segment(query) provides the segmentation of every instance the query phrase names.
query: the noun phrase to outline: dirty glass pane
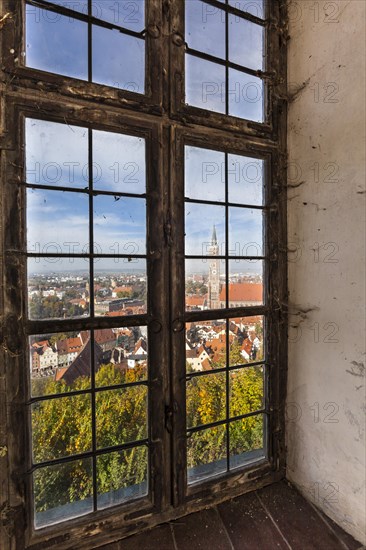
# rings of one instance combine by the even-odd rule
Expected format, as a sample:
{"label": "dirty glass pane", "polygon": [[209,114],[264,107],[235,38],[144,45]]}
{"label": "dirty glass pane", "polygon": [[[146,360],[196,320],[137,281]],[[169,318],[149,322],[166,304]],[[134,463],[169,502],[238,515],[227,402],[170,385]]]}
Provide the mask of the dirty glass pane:
{"label": "dirty glass pane", "polygon": [[229,5],[235,7],[235,8],[248,13],[264,20],[265,14],[265,8],[264,4],[265,0],[228,0]]}
{"label": "dirty glass pane", "polygon": [[221,309],[226,307],[225,294],[221,291],[225,283],[225,261],[212,258],[204,258],[192,260],[188,259],[185,263],[185,287],[186,311],[201,311],[209,309]]}
{"label": "dirty glass pane", "polygon": [[185,194],[186,198],[195,199],[217,201],[225,201],[225,153],[204,148],[189,146],[185,146]]}
{"label": "dirty glass pane", "polygon": [[144,81],[145,69],[145,40],[124,34],[116,30],[112,30],[94,25],[93,28],[93,37],[92,44],[93,52],[92,56],[93,72],[93,81],[97,83],[103,84],[117,88],[143,94],[145,85]]}
{"label": "dirty glass pane", "polygon": [[97,479],[98,501],[98,509],[103,509],[109,507],[147,495],[148,491],[148,449],[144,446],[140,446],[125,451],[113,452],[108,454],[104,454],[97,457]]}
{"label": "dirty glass pane", "polygon": [[186,370],[187,374],[199,371],[225,368],[226,364],[226,320],[212,320],[210,321],[199,321],[186,324]]}
{"label": "dirty glass pane", "polygon": [[94,190],[102,190],[142,194],[146,192],[145,140],[139,137],[96,130],[93,130],[93,186]]}
{"label": "dirty glass pane", "polygon": [[264,160],[238,155],[228,154],[228,182],[229,202],[233,203],[253,205],[263,205],[263,194],[265,182],[264,165]]}
{"label": "dirty glass pane", "polygon": [[[254,260],[229,260],[229,307],[259,306],[263,304],[264,297],[263,276],[263,262]],[[222,293],[226,290],[224,285]]]}
{"label": "dirty glass pane", "polygon": [[186,56],[186,103],[193,106],[208,110],[225,113],[225,67],[212,62],[195,57],[188,54]]}
{"label": "dirty glass pane", "polygon": [[26,181],[30,184],[84,188],[88,187],[88,128],[36,119],[27,118],[25,124],[25,133]]}
{"label": "dirty glass pane", "polygon": [[147,437],[147,386],[137,386],[98,392],[96,395],[96,428],[97,444],[98,448],[110,447],[143,439]]}
{"label": "dirty glass pane", "polygon": [[263,70],[264,62],[264,53],[263,49],[264,37],[264,28],[261,26],[234,15],[229,15],[229,61],[241,66],[255,70]]}
{"label": "dirty glass pane", "polygon": [[222,473],[226,472],[227,468],[226,455],[226,426],[219,426],[188,434],[187,441],[187,454],[188,484],[195,483]]}
{"label": "dirty glass pane", "polygon": [[[226,415],[226,373],[221,373],[217,374],[210,374],[192,377],[186,382],[187,416],[187,428],[213,423],[225,419]],[[206,370],[203,364],[201,370]]]}
{"label": "dirty glass pane", "polygon": [[185,208],[185,255],[216,256],[225,248],[225,207],[212,205],[191,203],[186,203]]}
{"label": "dirty glass pane", "polygon": [[105,0],[92,0],[92,15],[97,18],[111,23],[115,25],[129,29],[140,33],[145,27],[145,0],[114,0],[109,2]]}
{"label": "dirty glass pane", "polygon": [[26,65],[32,68],[84,80],[88,80],[88,46],[87,42],[88,32],[87,23],[76,19],[43,9],[26,4]]}
{"label": "dirty glass pane", "polygon": [[47,257],[28,258],[27,266],[28,288],[28,315],[31,320],[62,319],[87,316],[89,312],[89,261],[71,257],[67,258]]}
{"label": "dirty glass pane", "polygon": [[[147,279],[146,260],[135,258],[132,256],[128,258],[96,258],[94,262],[94,288],[95,302],[94,307],[96,316],[124,316],[142,314],[147,312]],[[132,244],[122,248],[120,253],[125,254],[133,250],[136,245]]]}
{"label": "dirty glass pane", "polygon": [[233,69],[229,69],[229,114],[236,117],[258,122],[264,122],[264,86],[263,81],[259,78]]}
{"label": "dirty glass pane", "polygon": [[89,249],[89,198],[87,194],[39,189],[27,189],[27,248],[28,252],[45,254],[54,253],[59,254],[82,253],[87,253]]}
{"label": "dirty glass pane", "polygon": [[[112,386],[116,385],[133,383],[138,381],[147,380],[148,358],[148,349],[147,326],[141,326],[139,327],[122,327],[110,329],[102,329],[94,330],[95,354],[95,383],[96,387]],[[130,288],[124,286],[115,288],[116,293],[130,292]]]}
{"label": "dirty glass pane", "polygon": [[262,210],[258,209],[241,208],[229,207],[229,247],[230,255],[238,255],[235,251],[239,251],[241,256],[255,255],[264,255],[263,240],[263,217]]}
{"label": "dirty glass pane", "polygon": [[[94,251],[98,254],[107,254],[116,253],[116,250],[127,250],[129,246],[134,250],[134,254],[146,254],[146,199],[106,196],[99,195],[94,198]],[[129,252],[119,252],[125,254]]]}
{"label": "dirty glass pane", "polygon": [[264,405],[264,367],[259,366],[257,367],[248,367],[230,371],[230,407],[229,411],[230,417],[238,416],[257,411],[262,409]]}
{"label": "dirty glass pane", "polygon": [[93,504],[92,459],[89,458],[37,469],[33,474],[33,487],[35,506],[35,527],[39,528],[74,518],[89,513],[93,511]]}
{"label": "dirty glass pane", "polygon": [[[89,394],[50,399],[35,403],[31,406],[33,460],[37,463],[68,456],[91,450],[92,444],[91,399]],[[80,382],[81,386],[89,386],[89,380]]]}
{"label": "dirty glass pane", "polygon": [[58,6],[61,6],[66,8],[69,9],[80,12],[86,15],[87,15],[88,11],[88,0],[48,0],[49,2]]}
{"label": "dirty glass pane", "polygon": [[197,0],[189,0],[185,2],[185,30],[186,42],[190,48],[224,59],[225,59],[225,12],[214,7],[204,2]]}
{"label": "dirty glass pane", "polygon": [[263,316],[253,316],[249,317],[243,317],[232,319],[230,321],[229,327],[231,339],[230,342],[230,366],[242,365],[244,364],[262,361],[264,358],[264,320]]}
{"label": "dirty glass pane", "polygon": [[265,456],[264,443],[264,414],[260,414],[239,420],[231,422],[229,426],[230,442],[230,468],[244,466],[249,463],[264,457]]}
{"label": "dirty glass pane", "polygon": [[91,350],[89,331],[76,331],[72,332],[53,333],[29,336],[29,345],[31,390],[32,396],[36,397],[68,392],[81,389],[88,389],[90,385]]}

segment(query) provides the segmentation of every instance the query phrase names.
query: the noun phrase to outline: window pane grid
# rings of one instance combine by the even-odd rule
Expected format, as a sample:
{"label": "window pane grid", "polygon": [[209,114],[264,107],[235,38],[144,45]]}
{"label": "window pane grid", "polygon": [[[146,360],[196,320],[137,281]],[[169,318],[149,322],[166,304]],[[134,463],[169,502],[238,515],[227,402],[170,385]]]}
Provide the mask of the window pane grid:
{"label": "window pane grid", "polygon": [[[111,7],[89,0],[80,11],[69,9],[59,4],[40,0],[27,0],[25,5],[26,23],[26,65],[32,68],[114,87],[141,94],[145,94],[145,37],[144,2],[133,4],[142,18],[142,27],[139,32],[116,23],[112,19],[125,21],[127,17],[120,19],[119,14],[119,5],[116,1]],[[114,53],[119,49],[129,50],[135,58],[134,63],[130,64],[128,57],[118,58]],[[97,16],[104,9],[110,9],[114,11],[114,16],[108,21]],[[42,39],[53,46],[53,55],[42,47]],[[101,59],[107,45],[109,53],[109,66]],[[112,9],[117,5],[117,13]]]}
{"label": "window pane grid", "polygon": [[[147,363],[146,271],[147,253],[138,254],[138,241],[116,248],[116,243],[108,237],[110,230],[123,237],[131,226],[144,249],[146,240],[145,139],[138,137],[28,118],[26,124],[27,205],[29,325],[30,340],[31,392],[28,404],[32,419],[33,465],[36,515],[35,520],[36,527],[84,514],[84,506],[92,506],[85,513],[147,495],[148,452],[138,451],[141,446],[148,446],[148,401],[149,387]],[[80,476],[80,490],[76,490],[71,479],[64,492],[62,480],[54,469],[56,465],[68,475]],[[111,328],[98,328],[98,318],[116,317]],[[66,165],[68,180],[75,186],[60,187],[60,174]],[[39,485],[48,471],[51,494]],[[86,243],[77,242],[69,227],[76,218],[78,226],[75,236]],[[138,455],[142,461],[132,476],[131,465]],[[137,185],[143,193],[124,192],[127,184],[130,188]],[[142,309],[144,314],[138,327],[133,316]],[[121,324],[116,323],[120,317],[124,317]],[[75,322],[81,327],[72,329]],[[123,171],[127,167],[127,181]],[[87,330],[88,320],[93,325]],[[120,166],[120,158],[126,162]]]}
{"label": "window pane grid", "polygon": [[[264,266],[263,255],[253,256],[254,263],[240,257],[241,250],[233,246],[232,234],[248,225],[247,236],[251,241],[257,227],[246,215],[249,209],[240,204],[234,215],[229,199],[234,189],[244,204],[248,195],[257,203],[254,212],[263,212],[264,166],[259,164],[260,170],[254,172],[255,177],[250,177],[254,159],[186,146],[185,184],[186,222],[185,232],[188,251],[186,245],[186,308],[189,312],[197,309],[197,320],[187,324],[186,349],[187,455],[188,485],[226,472],[245,463],[251,456],[254,461],[265,457],[263,414],[267,415],[265,394],[267,385],[267,372],[263,346],[263,334],[264,316],[233,318],[233,306],[259,307],[264,304],[263,287]],[[212,221],[213,225],[211,243],[206,248],[206,255],[191,255],[192,244],[204,239]],[[224,317],[219,320],[220,312],[216,312],[216,320],[206,321],[205,311],[222,307]],[[207,302],[193,301],[197,289],[202,293],[207,291]],[[201,197],[207,193],[219,197],[221,201],[204,201]],[[261,217],[260,234],[265,226],[265,218]],[[257,243],[246,243],[245,249],[250,250]],[[191,204],[200,206],[201,210],[195,212]],[[196,269],[196,274],[188,274],[189,269]],[[215,216],[220,216],[220,222],[215,224]],[[193,433],[196,439],[189,440]],[[254,417],[259,420],[245,420]],[[248,271],[254,265],[254,271]]]}
{"label": "window pane grid", "polygon": [[186,2],[186,104],[261,123],[265,121],[264,107],[265,79],[268,75],[264,70],[264,52],[265,22],[243,11],[232,4],[211,2],[205,0],[194,3]]}

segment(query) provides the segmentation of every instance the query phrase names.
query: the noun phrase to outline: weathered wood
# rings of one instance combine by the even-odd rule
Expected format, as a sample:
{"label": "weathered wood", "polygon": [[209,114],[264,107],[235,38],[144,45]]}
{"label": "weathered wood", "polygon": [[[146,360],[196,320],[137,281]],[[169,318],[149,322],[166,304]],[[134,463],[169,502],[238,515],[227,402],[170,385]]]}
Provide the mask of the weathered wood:
{"label": "weathered wood", "polygon": [[[259,124],[186,106],[184,96],[184,0],[147,0],[147,22],[145,35],[147,45],[146,94],[142,95],[28,68],[23,65],[24,37],[24,1],[4,0],[0,8],[1,27],[0,40],[0,113],[5,116],[0,125],[0,262],[0,504],[0,550],[87,549],[109,542],[271,483],[283,477],[285,464],[284,431],[287,355],[286,311],[287,291],[286,268],[286,205],[284,198],[286,179],[286,93],[286,6],[283,0],[268,2],[267,79],[267,121]],[[266,273],[266,301],[263,308],[237,308],[224,312],[224,317],[265,313],[267,321],[267,359],[270,365],[267,389],[269,416],[268,457],[254,466],[187,488],[186,459],[184,323],[201,317],[195,313],[186,315],[184,299],[184,185],[183,172],[185,143],[266,159],[268,165],[266,207],[267,255],[270,259]],[[140,136],[147,139],[148,218],[147,223],[148,242],[149,314],[124,318],[97,318],[81,320],[28,321],[26,317],[26,292],[24,152],[23,120],[27,116]],[[27,334],[140,325],[148,324],[150,370],[149,374],[150,460],[150,492],[147,498],[39,530],[33,529],[29,411],[26,406],[29,396]],[[171,411],[171,430],[165,423],[166,410]]]}

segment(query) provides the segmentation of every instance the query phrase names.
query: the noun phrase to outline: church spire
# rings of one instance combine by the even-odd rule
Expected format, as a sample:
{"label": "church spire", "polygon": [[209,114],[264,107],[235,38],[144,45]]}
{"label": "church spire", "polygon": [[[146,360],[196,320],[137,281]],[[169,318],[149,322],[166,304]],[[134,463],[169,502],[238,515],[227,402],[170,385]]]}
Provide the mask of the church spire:
{"label": "church spire", "polygon": [[212,234],[211,245],[217,245],[217,239],[216,228],[214,224],[213,226],[213,230]]}

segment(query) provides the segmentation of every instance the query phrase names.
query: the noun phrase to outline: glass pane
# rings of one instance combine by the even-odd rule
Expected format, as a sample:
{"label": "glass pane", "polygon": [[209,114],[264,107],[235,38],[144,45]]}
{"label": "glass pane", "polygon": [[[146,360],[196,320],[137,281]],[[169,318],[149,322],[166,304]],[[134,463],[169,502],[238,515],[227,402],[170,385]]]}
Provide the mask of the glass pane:
{"label": "glass pane", "polygon": [[229,210],[229,250],[230,255],[237,255],[238,250],[240,256],[246,256],[250,255],[255,256],[264,254],[263,243],[263,217],[262,210],[256,209],[230,207]]}
{"label": "glass pane", "polygon": [[116,133],[93,130],[93,160],[94,172],[93,185],[94,189],[121,192],[141,194],[145,193],[146,189],[145,148],[145,141],[143,138]]}
{"label": "glass pane", "polygon": [[76,332],[53,333],[29,336],[29,342],[31,385],[32,396],[48,395],[82,389],[90,388],[90,367],[91,359],[90,334],[87,330],[82,333]]}
{"label": "glass pane", "polygon": [[216,320],[214,321],[203,321],[186,324],[186,364],[187,372],[209,370],[226,367],[226,322],[223,320]]}
{"label": "glass pane", "polygon": [[264,367],[260,366],[256,367],[249,367],[236,370],[230,371],[230,416],[233,417],[257,411],[262,409],[264,405]]}
{"label": "glass pane", "polygon": [[229,427],[230,441],[230,468],[233,468],[245,465],[255,460],[257,460],[265,456],[264,447],[264,415],[260,414],[230,423]]}
{"label": "glass pane", "polygon": [[237,16],[229,15],[229,61],[241,66],[255,70],[263,70],[264,62],[264,53],[263,49],[264,39],[264,30],[262,26],[253,23]]}
{"label": "glass pane", "polygon": [[187,453],[188,483],[191,484],[222,473],[227,472],[226,451],[226,426],[219,426],[189,434],[187,440]]}
{"label": "glass pane", "polygon": [[71,258],[53,258],[28,258],[28,314],[30,319],[35,320],[71,318],[87,316],[89,312],[89,262],[83,259]]}
{"label": "glass pane", "polygon": [[[229,260],[229,307],[259,306],[263,304],[263,284],[262,271],[263,261]],[[225,285],[220,293],[225,296]]]}
{"label": "glass pane", "polygon": [[114,506],[120,503],[143,497],[148,494],[148,450],[146,446],[132,448],[126,451],[115,452],[108,454],[97,456],[97,479],[98,501],[98,509]]}
{"label": "glass pane", "polygon": [[[89,394],[51,399],[36,403],[31,407],[32,425],[32,442],[34,462],[36,463],[72,455],[91,450],[92,443],[91,398]],[[89,380],[85,385],[89,386]]]}
{"label": "glass pane", "polygon": [[243,156],[228,154],[228,182],[229,202],[233,203],[253,205],[263,205],[263,191],[265,183],[264,164],[263,160]]}
{"label": "glass pane", "polygon": [[88,30],[87,23],[46,10],[27,5],[26,10],[26,65],[29,67],[84,80],[88,80],[88,46],[87,42]]}
{"label": "glass pane", "polygon": [[186,41],[189,47],[220,58],[225,59],[225,12],[198,0],[185,2],[185,31]]}
{"label": "glass pane", "polygon": [[26,181],[30,183],[57,186],[88,188],[88,132],[86,128],[36,119],[27,118],[25,123],[26,129],[26,134],[25,138],[26,144],[25,152],[26,156]]}
{"label": "glass pane", "polygon": [[96,359],[95,363],[96,367],[95,383],[97,387],[110,386],[134,382],[143,380],[147,380],[148,354],[147,327],[142,325],[141,327],[123,327],[119,328],[95,330],[94,335],[96,350]]}
{"label": "glass pane", "polygon": [[[95,269],[94,287],[95,297],[95,316],[124,316],[142,314],[147,313],[147,281],[146,260],[132,258],[116,258],[97,258],[94,263]],[[122,249],[120,253],[127,253],[130,251],[127,246],[126,252]]]}
{"label": "glass pane", "polygon": [[186,203],[185,208],[185,255],[216,256],[222,254],[225,249],[225,207],[201,204],[190,203]]}
{"label": "glass pane", "polygon": [[[187,428],[198,426],[226,419],[226,373],[219,374],[209,374],[201,376],[196,376],[187,381],[186,389],[187,411],[186,409],[187,419]],[[204,370],[203,365],[201,370]]]}
{"label": "glass pane", "polygon": [[52,524],[57,523],[92,512],[93,506],[92,459],[84,459],[38,469],[33,473],[33,485],[35,504],[35,527],[40,528]]}
{"label": "glass pane", "polygon": [[106,196],[99,195],[94,198],[94,250],[96,254],[128,254],[132,248],[134,254],[146,254],[146,199]]}
{"label": "glass pane", "polygon": [[93,16],[121,27],[127,28],[136,32],[141,32],[145,26],[145,5],[144,0],[114,0],[109,2],[101,0],[92,0],[92,12]]}
{"label": "glass pane", "polygon": [[225,297],[222,301],[220,292],[222,287],[225,282],[225,261],[212,258],[210,259],[204,258],[200,260],[186,260],[185,267],[185,284],[186,310],[191,311],[226,308]]}
{"label": "glass pane", "polygon": [[264,341],[263,337],[264,327],[264,318],[261,316],[253,316],[251,317],[244,317],[230,320],[229,331],[230,329],[230,335],[233,335],[233,340],[230,347],[230,366],[234,366],[249,363],[262,361],[264,357],[264,351],[263,347]]}
{"label": "glass pane", "polygon": [[136,386],[136,387],[98,392],[96,395],[96,424],[97,444],[98,448],[109,447],[143,439],[147,437],[147,388],[144,386]]}
{"label": "glass pane", "polygon": [[145,41],[122,33],[116,30],[112,30],[97,26],[93,26],[92,42],[93,52],[92,56],[93,72],[93,81],[102,84],[138,93],[144,93],[145,57]]}
{"label": "glass pane", "polygon": [[50,3],[70,9],[76,11],[80,12],[86,15],[88,14],[88,0],[48,0]]}
{"label": "glass pane", "polygon": [[86,194],[58,191],[27,189],[27,248],[29,252],[46,254],[53,253],[59,254],[84,253],[89,252],[89,198]]}
{"label": "glass pane", "polygon": [[264,88],[263,81],[259,78],[233,69],[229,69],[229,115],[257,122],[264,122]]}
{"label": "glass pane", "polygon": [[193,106],[216,112],[225,113],[225,67],[187,54],[186,57],[186,103]]}
{"label": "glass pane", "polygon": [[229,5],[230,5],[240,10],[251,14],[259,18],[265,18],[264,4],[264,0],[229,0]]}
{"label": "glass pane", "polygon": [[225,154],[221,152],[192,146],[185,146],[185,197],[192,199],[219,201],[223,202],[225,199]]}

